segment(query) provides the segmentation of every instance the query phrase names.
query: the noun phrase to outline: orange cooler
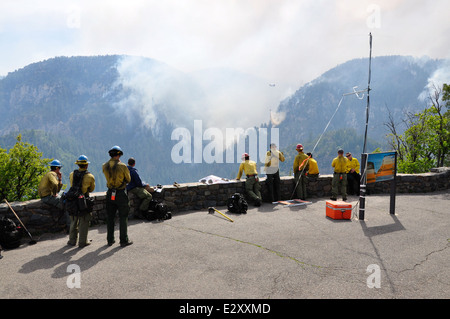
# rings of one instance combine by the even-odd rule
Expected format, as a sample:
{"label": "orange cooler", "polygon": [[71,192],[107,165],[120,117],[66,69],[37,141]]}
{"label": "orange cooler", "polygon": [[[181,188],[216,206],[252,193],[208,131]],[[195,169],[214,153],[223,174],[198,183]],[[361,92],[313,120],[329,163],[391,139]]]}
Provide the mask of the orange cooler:
{"label": "orange cooler", "polygon": [[326,216],[331,218],[334,219],[351,219],[352,211],[352,205],[346,202],[342,201],[326,201]]}

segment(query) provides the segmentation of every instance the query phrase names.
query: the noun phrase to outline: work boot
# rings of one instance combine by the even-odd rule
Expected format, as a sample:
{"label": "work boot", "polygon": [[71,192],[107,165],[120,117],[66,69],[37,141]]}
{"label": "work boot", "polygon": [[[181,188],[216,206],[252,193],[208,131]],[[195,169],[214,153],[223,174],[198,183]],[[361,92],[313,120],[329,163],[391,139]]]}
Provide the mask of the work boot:
{"label": "work boot", "polygon": [[79,243],[79,248],[83,248],[91,244],[92,240],[90,239],[89,238],[88,242],[84,243]]}
{"label": "work boot", "polygon": [[89,242],[87,242],[83,244],[79,244],[79,248],[83,248],[92,244]]}
{"label": "work boot", "polygon": [[129,242],[120,243],[121,248],[122,247],[125,247],[133,244],[133,242],[131,241],[127,241]]}

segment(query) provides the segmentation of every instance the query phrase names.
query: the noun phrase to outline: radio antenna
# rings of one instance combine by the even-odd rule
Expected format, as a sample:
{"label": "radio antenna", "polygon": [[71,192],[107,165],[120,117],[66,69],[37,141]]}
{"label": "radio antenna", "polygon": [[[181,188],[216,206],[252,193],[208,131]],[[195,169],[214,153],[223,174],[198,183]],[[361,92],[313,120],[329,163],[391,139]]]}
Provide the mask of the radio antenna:
{"label": "radio antenna", "polygon": [[367,136],[369,116],[370,104],[370,97],[371,71],[372,49],[372,35],[370,32],[369,35],[370,52],[369,59],[369,73],[367,94],[366,118],[363,151],[361,155],[361,169],[362,173],[360,183],[360,188],[359,211],[359,219],[364,221],[365,209],[365,198],[366,194],[367,174],[367,164],[368,154],[366,153],[367,143]]}

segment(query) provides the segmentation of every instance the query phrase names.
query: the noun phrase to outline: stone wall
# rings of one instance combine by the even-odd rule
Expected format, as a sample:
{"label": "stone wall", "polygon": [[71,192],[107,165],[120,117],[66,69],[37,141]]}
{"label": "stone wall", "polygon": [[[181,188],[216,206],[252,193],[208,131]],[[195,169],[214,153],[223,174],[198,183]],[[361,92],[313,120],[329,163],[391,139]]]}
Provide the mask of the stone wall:
{"label": "stone wall", "polygon": [[[178,187],[172,186],[164,186],[161,192],[154,196],[166,203],[173,214],[184,211],[193,211],[206,209],[211,206],[220,207],[226,205],[226,200],[234,193],[244,193],[244,181],[234,181],[224,184],[212,184],[194,183],[182,184]],[[44,204],[38,199],[25,202],[15,202],[10,204],[31,233],[53,232],[63,230],[66,224],[65,216],[56,209]],[[438,168],[429,173],[411,175],[401,174],[397,175],[396,186],[397,193],[424,193],[450,189],[450,168]],[[308,181],[308,197],[313,198],[330,197],[332,175],[322,175],[315,181]],[[106,216],[105,192],[91,194],[95,201],[92,224],[104,223]],[[292,195],[295,184],[293,177],[281,177],[281,187],[282,199],[290,199]],[[380,182],[375,184],[369,184],[367,188],[367,194],[389,194],[391,182]],[[6,215],[15,221],[15,217],[4,202],[0,207],[0,215]],[[130,194],[130,201],[131,205],[130,218],[132,218],[134,211],[139,205],[139,199]],[[263,200],[267,198],[267,190],[264,177],[261,181]]]}

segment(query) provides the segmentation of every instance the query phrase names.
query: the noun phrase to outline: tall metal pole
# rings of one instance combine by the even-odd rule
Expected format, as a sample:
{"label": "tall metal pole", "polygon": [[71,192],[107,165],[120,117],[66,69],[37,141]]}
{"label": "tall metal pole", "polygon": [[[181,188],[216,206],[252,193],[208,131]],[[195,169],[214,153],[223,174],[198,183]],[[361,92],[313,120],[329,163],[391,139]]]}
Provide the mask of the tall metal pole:
{"label": "tall metal pole", "polygon": [[366,148],[367,148],[367,137],[369,116],[370,104],[370,96],[371,72],[372,50],[372,35],[373,34],[369,33],[369,44],[370,46],[369,65],[368,86],[367,91],[367,96],[366,117],[365,130],[363,150],[361,160],[361,171],[364,173],[361,177],[360,185],[359,220],[364,220],[365,210],[365,202],[367,178],[366,170],[367,166],[367,158],[368,156]]}
{"label": "tall metal pole", "polygon": [[369,35],[370,48],[369,63],[369,71],[368,80],[367,99],[366,114],[365,133],[364,140],[363,153],[366,153],[368,125],[369,117],[370,102],[370,98],[371,70],[372,50],[372,35],[370,32]]}

